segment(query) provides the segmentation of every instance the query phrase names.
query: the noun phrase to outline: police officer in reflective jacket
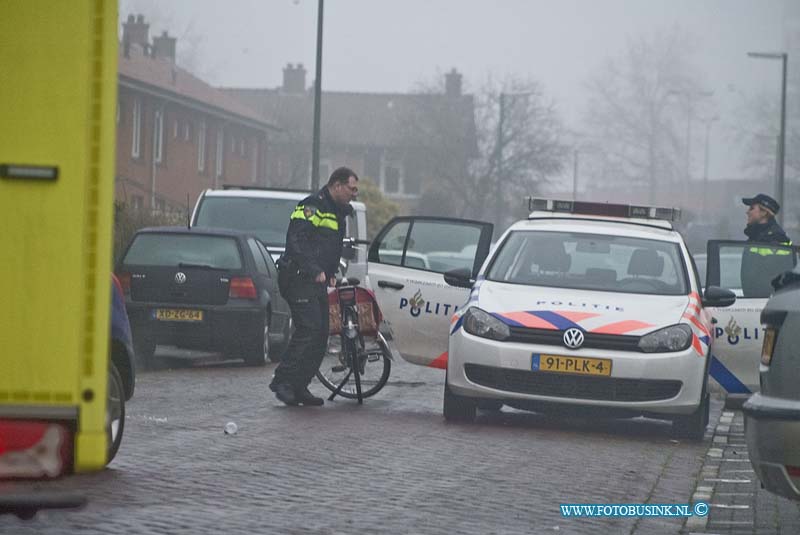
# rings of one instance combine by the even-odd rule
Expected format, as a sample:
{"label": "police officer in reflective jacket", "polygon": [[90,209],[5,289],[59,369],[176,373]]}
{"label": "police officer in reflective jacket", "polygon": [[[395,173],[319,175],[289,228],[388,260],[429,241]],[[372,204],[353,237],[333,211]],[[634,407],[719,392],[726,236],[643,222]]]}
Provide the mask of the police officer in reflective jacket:
{"label": "police officer in reflective jacket", "polygon": [[778,223],[775,218],[780,209],[779,203],[771,197],[762,193],[760,193],[753,197],[742,199],[743,203],[748,206],[747,213],[747,225],[744,231],[749,241],[772,243],[787,245],[791,245],[791,241],[783,229]]}
{"label": "police officer in reflective jacket", "polygon": [[345,234],[346,217],[352,213],[350,202],[356,198],[358,177],[350,168],[340,167],[332,173],[326,186],[299,203],[291,215],[287,235],[285,252],[278,262],[280,292],[290,305],[295,331],[285,356],[276,369],[270,388],[279,400],[288,405],[323,405],[323,398],[315,397],[308,389],[308,385],[321,364],[327,345],[329,326],[327,286],[335,286],[335,274],[339,265]]}
{"label": "police officer in reflective jacket", "polygon": [[744,231],[748,238],[748,242],[757,242],[745,249],[742,257],[741,276],[741,282],[743,297],[767,297],[773,292],[769,282],[774,276],[792,268],[793,264],[793,256],[790,249],[776,246],[791,246],[791,240],[775,219],[775,215],[780,211],[780,205],[776,200],[765,194],[761,193],[753,197],[741,199],[747,207],[747,226]]}

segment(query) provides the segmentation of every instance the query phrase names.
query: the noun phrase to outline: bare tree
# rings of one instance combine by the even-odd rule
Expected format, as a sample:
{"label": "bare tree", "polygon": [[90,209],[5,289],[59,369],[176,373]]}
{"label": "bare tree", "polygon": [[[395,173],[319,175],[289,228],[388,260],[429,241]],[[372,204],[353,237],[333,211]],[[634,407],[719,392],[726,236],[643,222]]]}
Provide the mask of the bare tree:
{"label": "bare tree", "polygon": [[[697,74],[689,61],[693,38],[677,26],[649,37],[639,37],[630,41],[623,57],[607,60],[603,67],[587,84],[591,95],[585,119],[586,134],[589,142],[600,156],[592,159],[599,162],[593,170],[594,180],[609,188],[625,190],[631,198],[626,200],[654,203],[661,193],[670,192],[686,195],[691,166],[690,127],[707,101],[708,92],[704,91]],[[687,133],[682,135],[682,125],[687,125]]]}
{"label": "bare tree", "polygon": [[[538,82],[517,78],[510,78],[501,83],[488,80],[475,96],[459,102],[446,96],[435,86],[424,87],[420,94],[418,113],[406,127],[409,135],[424,147],[427,166],[433,174],[420,201],[420,209],[437,208],[439,213],[492,221],[501,229],[520,213],[513,208],[523,206],[522,197],[536,192],[548,179],[561,171],[568,153],[562,139],[564,127],[553,103],[547,99]],[[441,94],[440,99],[430,97]]]}

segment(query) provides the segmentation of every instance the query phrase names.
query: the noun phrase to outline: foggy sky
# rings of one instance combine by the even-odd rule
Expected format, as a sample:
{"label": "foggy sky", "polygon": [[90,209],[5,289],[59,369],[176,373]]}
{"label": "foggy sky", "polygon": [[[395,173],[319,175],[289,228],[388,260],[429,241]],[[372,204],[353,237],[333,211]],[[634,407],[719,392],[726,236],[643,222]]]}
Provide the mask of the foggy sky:
{"label": "foggy sky", "polygon": [[[500,79],[512,74],[539,79],[571,129],[579,129],[587,98],[585,84],[608,57],[621,57],[628,39],[678,24],[697,36],[696,64],[704,75],[703,85],[714,92],[720,119],[712,138],[710,178],[744,177],[734,148],[727,143],[729,123],[734,122],[743,98],[762,92],[779,98],[780,70],[778,63],[748,59],[747,51],[782,51],[782,0],[329,0],[325,1],[323,76],[323,90],[379,92],[407,91],[455,67],[464,74],[466,91],[477,88],[489,77]],[[316,31],[317,0],[120,0],[120,19],[139,11],[152,21],[151,36],[165,29],[178,37],[179,56],[189,53],[198,75],[214,85],[253,87],[279,87],[285,64],[302,62],[309,72],[307,84],[313,80]]]}

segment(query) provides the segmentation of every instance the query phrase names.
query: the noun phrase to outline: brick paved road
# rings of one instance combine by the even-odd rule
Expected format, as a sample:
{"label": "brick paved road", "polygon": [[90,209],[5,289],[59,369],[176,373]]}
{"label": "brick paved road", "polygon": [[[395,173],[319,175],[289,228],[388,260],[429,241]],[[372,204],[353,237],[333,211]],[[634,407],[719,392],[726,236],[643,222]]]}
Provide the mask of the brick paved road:
{"label": "brick paved road", "polygon": [[[29,523],[6,517],[0,519],[0,533],[26,534],[99,533],[442,533],[678,533],[684,521],[677,519],[562,519],[558,505],[565,502],[622,503],[688,503],[711,439],[698,444],[672,441],[668,423],[641,419],[633,421],[561,420],[505,409],[500,413],[482,413],[475,425],[446,425],[441,415],[442,372],[401,363],[393,369],[388,387],[361,407],[348,400],[338,400],[319,408],[288,408],[277,403],[265,389],[273,368],[255,369],[232,365],[192,367],[140,374],[135,397],[128,406],[125,436],[118,458],[102,473],[74,476],[52,483],[53,488],[85,491],[91,504],[80,512],[45,512]],[[239,425],[239,434],[225,437],[222,426],[231,419]],[[716,401],[711,419],[718,420],[721,406]],[[323,393],[321,385],[312,385],[312,390]]]}
{"label": "brick paved road", "polygon": [[708,452],[698,483],[698,492],[711,506],[710,514],[705,519],[696,518],[687,523],[686,532],[691,533],[706,533],[713,534],[747,535],[800,534],[800,503],[774,495],[761,488],[760,483],[750,463],[744,436],[744,419],[741,410],[724,412],[713,432],[712,445]]}

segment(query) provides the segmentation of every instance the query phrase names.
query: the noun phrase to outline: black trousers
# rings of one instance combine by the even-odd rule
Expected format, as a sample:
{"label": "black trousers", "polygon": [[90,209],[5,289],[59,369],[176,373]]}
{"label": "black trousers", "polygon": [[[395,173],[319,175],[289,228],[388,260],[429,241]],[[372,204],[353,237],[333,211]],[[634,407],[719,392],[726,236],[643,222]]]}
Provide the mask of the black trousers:
{"label": "black trousers", "polygon": [[319,368],[326,351],[329,331],[329,311],[327,293],[325,284],[306,281],[294,280],[285,295],[290,307],[295,331],[283,359],[276,368],[272,382],[272,386],[285,383],[299,389],[307,386]]}

